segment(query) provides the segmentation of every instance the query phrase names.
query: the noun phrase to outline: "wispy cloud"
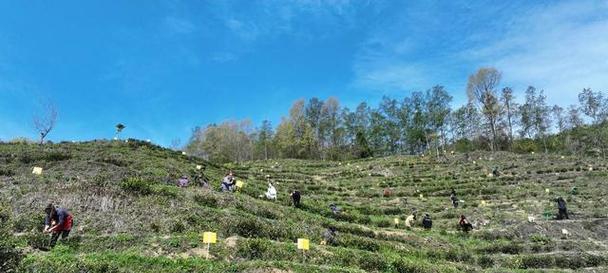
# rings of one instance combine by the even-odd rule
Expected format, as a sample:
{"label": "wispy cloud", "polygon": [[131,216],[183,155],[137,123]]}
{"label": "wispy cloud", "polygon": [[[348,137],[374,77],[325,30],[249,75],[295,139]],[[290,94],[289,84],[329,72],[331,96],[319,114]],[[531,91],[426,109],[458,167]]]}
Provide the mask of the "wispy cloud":
{"label": "wispy cloud", "polygon": [[196,30],[196,26],[191,22],[190,21],[185,19],[186,18],[180,18],[173,16],[167,16],[164,20],[164,25],[171,31],[180,34],[188,34],[193,32]]}
{"label": "wispy cloud", "polygon": [[534,8],[509,22],[510,27],[504,36],[495,42],[488,45],[478,47],[471,51],[465,53],[465,56],[476,58],[479,62],[493,65],[503,71],[504,83],[514,86],[521,90],[530,84],[547,91],[552,102],[562,104],[575,102],[577,93],[588,87],[605,91],[608,87],[608,2],[592,1],[574,1],[552,6],[543,6]]}
{"label": "wispy cloud", "polygon": [[608,89],[608,2],[590,0],[562,2],[550,5],[539,2],[516,2],[489,7],[475,3],[459,3],[452,7],[423,4],[410,10],[403,6],[393,18],[388,18],[372,29],[366,42],[361,45],[353,66],[355,76],[354,83],[357,87],[380,90],[392,89],[409,90],[427,88],[434,84],[447,85],[454,92],[463,92],[467,76],[481,66],[494,66],[503,72],[503,84],[511,86],[521,93],[530,84],[547,92],[552,103],[572,103],[579,91],[587,87],[602,90]]}

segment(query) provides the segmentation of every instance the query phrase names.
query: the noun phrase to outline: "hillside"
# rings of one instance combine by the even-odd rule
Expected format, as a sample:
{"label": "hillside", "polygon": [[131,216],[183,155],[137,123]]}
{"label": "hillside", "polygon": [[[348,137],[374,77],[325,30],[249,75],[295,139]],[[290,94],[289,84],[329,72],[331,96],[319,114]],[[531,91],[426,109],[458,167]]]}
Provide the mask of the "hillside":
{"label": "hillside", "polygon": [[[46,145],[0,144],[0,214],[5,228],[9,222],[13,236],[0,236],[0,240],[12,241],[24,256],[15,272],[385,272],[608,272],[608,184],[608,160],[535,154],[479,153],[446,155],[439,160],[428,157],[398,156],[339,162],[294,160],[257,161],[219,166],[144,142],[131,140],[127,143],[100,141]],[[48,239],[38,231],[43,219],[43,208],[50,202],[69,208],[75,215],[75,226],[69,239],[48,252],[38,250]],[[180,175],[194,175],[197,165],[206,165],[206,173],[212,180],[212,190],[197,187],[177,188],[173,183]],[[241,193],[222,193],[218,191],[220,178],[230,168],[246,185]],[[408,231],[403,223],[413,208],[417,208],[420,217],[428,212],[433,218],[433,229],[427,232],[418,226]],[[544,218],[545,212],[557,213],[553,199],[558,196],[565,197],[572,219],[561,221]],[[460,213],[466,215],[477,227],[468,236],[456,230]],[[219,239],[208,254],[200,238],[204,231],[216,231]],[[329,225],[337,228],[336,246],[321,245],[322,235]],[[274,202],[258,197],[266,190],[268,179],[278,188],[278,200]],[[290,206],[288,193],[295,189],[302,192],[302,209]],[[294,244],[299,237],[311,239],[311,249],[303,255]],[[462,201],[457,209],[452,208],[449,198],[451,187]],[[333,202],[344,211],[336,216],[327,207]],[[44,169],[42,176],[31,174],[35,165]],[[502,174],[497,178],[488,174],[497,166]],[[382,195],[385,188],[390,188],[390,196]],[[529,222],[529,216],[536,218],[534,223]]]}

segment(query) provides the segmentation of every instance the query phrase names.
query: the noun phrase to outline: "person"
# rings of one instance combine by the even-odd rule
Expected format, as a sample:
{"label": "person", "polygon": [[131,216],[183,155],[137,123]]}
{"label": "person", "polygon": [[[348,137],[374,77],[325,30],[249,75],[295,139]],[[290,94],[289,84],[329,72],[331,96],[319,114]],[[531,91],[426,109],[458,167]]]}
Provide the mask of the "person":
{"label": "person", "polygon": [[187,177],[185,176],[181,176],[178,180],[178,187],[187,187],[189,183],[189,181]]}
{"label": "person", "polygon": [[457,208],[459,204],[459,200],[456,195],[456,193],[454,189],[451,190],[450,199],[452,203],[454,208]]}
{"label": "person", "polygon": [[206,167],[204,166],[203,165],[199,171],[195,171],[194,180],[195,184],[196,184],[203,188],[208,189],[209,187],[209,180],[204,173],[204,171]]}
{"label": "person", "polygon": [[337,205],[332,203],[329,207],[333,214],[335,215],[340,214],[341,210],[342,209],[337,206]]}
{"label": "person", "polygon": [[500,172],[498,171],[498,167],[494,167],[492,173],[494,177],[498,177],[500,176]]}
{"label": "person", "polygon": [[277,198],[277,191],[275,187],[270,183],[269,182],[267,192],[265,194],[267,199],[272,200],[276,200]]}
{"label": "person", "polygon": [[337,238],[336,228],[332,226],[331,226],[324,232],[323,237],[325,244],[330,245],[336,245],[337,243],[336,236]]}
{"label": "person", "polygon": [[423,217],[422,222],[422,224],[424,228],[424,229],[429,230],[432,228],[432,220],[429,214],[428,213]]}
{"label": "person", "polygon": [[392,194],[392,192],[390,188],[384,188],[383,192],[383,196],[386,197],[390,197]]}
{"label": "person", "polygon": [[301,195],[299,191],[295,190],[290,194],[291,200],[292,198],[292,202],[294,206],[294,207],[299,208],[300,206]]}
{"label": "person", "polygon": [[56,208],[51,202],[45,209],[46,216],[45,221],[44,233],[51,233],[50,248],[54,247],[57,241],[60,237],[63,239],[67,238],[72,228],[73,221],[73,217],[71,213],[66,209],[62,208]]}
{"label": "person", "polygon": [[233,174],[231,170],[227,175],[223,178],[221,186],[222,192],[228,192],[233,191],[233,187],[235,186],[235,179]]}
{"label": "person", "polygon": [[462,230],[466,233],[467,233],[474,228],[473,227],[472,224],[468,221],[464,215],[461,215],[460,218],[459,225]]}
{"label": "person", "polygon": [[558,208],[558,214],[557,219],[560,220],[565,219],[569,219],[569,217],[565,200],[562,197],[558,197],[556,200]]}
{"label": "person", "polygon": [[415,214],[412,214],[410,215],[406,218],[405,223],[406,228],[411,229],[413,226],[416,219],[416,218]]}

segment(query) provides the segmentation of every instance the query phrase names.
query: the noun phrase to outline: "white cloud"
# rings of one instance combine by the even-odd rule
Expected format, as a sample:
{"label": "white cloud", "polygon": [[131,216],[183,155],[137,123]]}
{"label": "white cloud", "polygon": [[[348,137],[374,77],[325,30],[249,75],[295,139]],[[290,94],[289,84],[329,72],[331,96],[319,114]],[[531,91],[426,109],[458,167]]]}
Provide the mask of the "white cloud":
{"label": "white cloud", "polygon": [[568,104],[575,103],[577,94],[584,88],[589,87],[596,90],[608,91],[608,4],[592,1],[575,1],[548,7],[544,6],[529,10],[526,14],[519,15],[509,23],[510,27],[502,38],[488,45],[479,47],[464,53],[463,57],[472,57],[481,63],[495,66],[503,72],[503,83],[514,87],[521,92],[529,85],[545,90],[551,103]]}
{"label": "white cloud", "polygon": [[425,89],[434,84],[444,84],[457,95],[463,94],[467,76],[481,66],[494,66],[503,72],[503,84],[514,87],[521,95],[529,84],[545,90],[551,103],[568,104],[576,102],[577,93],[588,86],[595,90],[608,91],[608,1],[562,1],[556,5],[547,5],[531,2],[492,7],[481,12],[476,3],[473,8],[464,5],[456,6],[447,13],[445,6],[425,5],[397,11],[395,18],[388,18],[370,30],[366,42],[361,45],[353,65],[355,86],[383,91],[387,89],[416,90]]}

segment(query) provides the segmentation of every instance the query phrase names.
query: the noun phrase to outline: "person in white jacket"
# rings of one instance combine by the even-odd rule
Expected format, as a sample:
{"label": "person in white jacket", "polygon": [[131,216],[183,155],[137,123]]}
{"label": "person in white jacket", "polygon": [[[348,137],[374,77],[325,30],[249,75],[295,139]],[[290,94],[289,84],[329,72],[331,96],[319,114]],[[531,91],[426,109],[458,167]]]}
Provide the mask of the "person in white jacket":
{"label": "person in white jacket", "polygon": [[268,185],[268,189],[266,193],[265,194],[267,199],[272,200],[276,200],[277,198],[277,191],[275,187],[270,183]]}

